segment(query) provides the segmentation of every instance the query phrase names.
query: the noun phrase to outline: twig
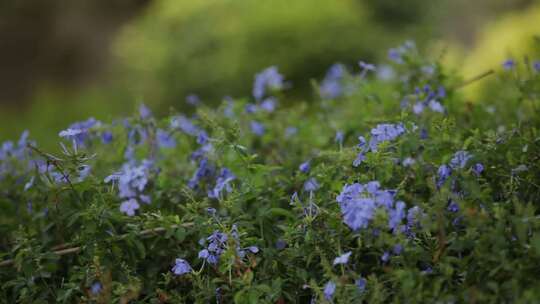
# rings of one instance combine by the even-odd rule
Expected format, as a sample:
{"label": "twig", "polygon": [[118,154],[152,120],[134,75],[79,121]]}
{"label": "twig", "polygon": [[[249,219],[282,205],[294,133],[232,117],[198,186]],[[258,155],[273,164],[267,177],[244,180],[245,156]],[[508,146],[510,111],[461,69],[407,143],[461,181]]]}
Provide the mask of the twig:
{"label": "twig", "polygon": [[[138,233],[139,236],[145,236],[157,234],[165,232],[168,229],[175,229],[181,227],[190,227],[195,224],[191,222],[190,222],[179,225],[173,225],[169,228],[160,227],[143,230]],[[80,252],[81,248],[80,246],[68,248],[64,248],[70,245],[63,244],[52,247],[54,249],[63,248],[65,249],[56,250],[52,252],[55,254],[61,256]],[[0,262],[0,267],[13,265],[15,260],[9,259]],[[131,234],[124,234],[119,236],[119,240],[127,238]]]}
{"label": "twig", "polygon": [[456,89],[460,89],[471,84],[495,73],[496,72],[492,69],[490,69],[490,70],[466,80],[460,84],[456,85],[453,89],[458,90]]}

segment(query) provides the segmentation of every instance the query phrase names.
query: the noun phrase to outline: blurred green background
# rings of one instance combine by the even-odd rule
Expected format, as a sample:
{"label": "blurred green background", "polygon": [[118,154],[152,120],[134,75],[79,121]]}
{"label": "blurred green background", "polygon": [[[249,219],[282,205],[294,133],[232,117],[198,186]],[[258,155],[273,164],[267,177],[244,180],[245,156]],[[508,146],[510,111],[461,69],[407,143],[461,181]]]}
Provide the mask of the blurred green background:
{"label": "blurred green background", "polygon": [[[88,1],[78,0],[26,1],[2,1],[0,10],[0,140],[17,137],[20,132],[29,128],[32,137],[48,148],[55,145],[57,132],[71,123],[92,116],[103,121],[131,114],[139,102],[144,102],[159,115],[167,114],[171,108],[188,112],[193,110],[184,100],[188,94],[197,94],[205,104],[217,104],[224,96],[241,97],[250,95],[254,73],[270,65],[276,65],[292,85],[287,94],[290,100],[311,95],[310,79],[320,79],[330,65],[337,62],[353,65],[359,60],[376,62],[385,58],[389,47],[395,46],[407,39],[415,40],[420,48],[438,55],[445,49],[445,60],[471,75],[496,67],[508,56],[534,51],[531,36],[540,35],[540,1],[526,0],[447,0],[435,1],[413,0],[404,1],[384,0],[105,0]],[[487,89],[473,86],[470,90],[472,98],[486,98]]]}

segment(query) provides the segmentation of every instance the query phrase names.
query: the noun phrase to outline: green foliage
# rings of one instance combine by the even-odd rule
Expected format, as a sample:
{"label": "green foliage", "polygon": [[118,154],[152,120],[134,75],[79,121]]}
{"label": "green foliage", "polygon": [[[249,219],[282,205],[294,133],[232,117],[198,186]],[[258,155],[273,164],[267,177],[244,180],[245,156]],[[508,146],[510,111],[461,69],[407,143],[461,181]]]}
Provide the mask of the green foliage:
{"label": "green foliage", "polygon": [[[404,63],[393,66],[396,77],[384,80],[352,70],[339,81],[346,93],[335,99],[319,98],[270,111],[246,112],[250,98],[227,101],[215,109],[200,105],[188,128],[178,114],[160,120],[142,110],[139,115],[109,124],[85,122],[70,130],[80,130],[83,137],[68,136],[61,151],[53,155],[42,151],[35,143],[22,140],[22,145],[3,145],[0,166],[0,208],[0,257],[1,299],[8,303],[117,303],[308,303],[314,298],[318,303],[457,302],[535,302],[540,296],[537,276],[540,259],[539,185],[540,125],[538,90],[540,74],[517,69],[503,73],[500,91],[513,90],[517,94],[501,94],[495,102],[506,105],[504,116],[495,116],[486,110],[491,104],[465,102],[459,92],[461,79],[436,62],[422,58],[410,43],[401,57]],[[411,220],[398,216],[399,226],[389,227],[393,209],[378,207],[369,219],[368,226],[354,230],[344,221],[343,208],[336,200],[346,185],[379,181],[381,189],[395,189],[395,201],[403,201],[408,211],[417,206],[422,212]],[[357,146],[360,135],[371,141],[376,126],[383,123],[402,124],[406,131],[368,151]],[[120,170],[122,175],[136,166],[144,179],[141,187],[128,188],[136,193],[122,195],[122,178],[108,182],[104,179]],[[229,237],[221,243],[218,263],[198,257],[216,231]],[[462,166],[454,165],[448,180],[441,182],[440,165],[452,163],[457,151],[466,151],[472,156]],[[435,98],[443,104],[443,114],[426,108],[418,115],[411,111],[416,102]],[[172,270],[176,259],[186,260],[193,268],[178,276]],[[235,176],[217,191],[221,169],[228,168]],[[422,92],[428,84],[432,89],[443,85],[447,92],[436,97]],[[138,199],[139,207],[132,216],[124,209],[129,198]],[[214,167],[215,173],[194,174],[205,160]],[[351,251],[348,263],[334,265],[334,259]],[[253,132],[253,120],[265,125],[264,134]],[[337,285],[331,298],[324,289],[329,280]],[[306,191],[305,184],[314,177],[319,188]],[[356,167],[352,165],[360,152],[366,159]],[[310,170],[299,171],[299,165],[309,160]],[[366,279],[365,290],[357,287],[358,278]],[[337,130],[343,133],[343,140],[335,140]],[[485,169],[480,172],[473,166],[480,162]],[[102,138],[112,131],[112,142]],[[143,196],[149,196],[152,202],[143,204]]]}

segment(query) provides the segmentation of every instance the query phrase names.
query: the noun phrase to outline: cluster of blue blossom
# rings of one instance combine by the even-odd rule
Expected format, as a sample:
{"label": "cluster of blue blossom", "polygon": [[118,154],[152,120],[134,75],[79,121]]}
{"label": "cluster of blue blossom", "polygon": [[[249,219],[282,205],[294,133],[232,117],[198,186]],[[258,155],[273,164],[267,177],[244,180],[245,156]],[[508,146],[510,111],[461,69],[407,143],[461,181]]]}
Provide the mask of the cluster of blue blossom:
{"label": "cluster of blue blossom", "polygon": [[[350,75],[346,68],[344,64],[338,63],[334,63],[328,70],[320,85],[319,89],[319,93],[322,98],[327,99],[335,99],[347,95],[354,91],[353,83],[346,82],[347,76]],[[364,79],[369,71],[374,72],[376,69],[375,65],[361,61],[359,61],[358,64],[360,68],[360,74],[357,76],[361,79]]]}
{"label": "cluster of blue blossom", "polygon": [[[466,167],[467,163],[472,157],[472,155],[466,151],[460,150],[455,153],[450,161],[449,165],[445,164],[438,167],[437,174],[438,176],[436,180],[436,184],[437,188],[440,188],[452,174],[454,170],[463,169]],[[480,176],[484,169],[484,165],[480,163],[476,163],[471,167],[472,171],[476,176]]]}
{"label": "cluster of blue blossom", "polygon": [[101,122],[92,117],[84,121],[72,123],[67,129],[60,132],[59,135],[60,137],[72,140],[75,145],[80,146],[84,146],[87,141],[90,137],[89,133],[91,128],[100,126]]}
{"label": "cluster of blue blossom", "polygon": [[353,163],[353,166],[357,167],[365,160],[365,156],[367,152],[376,152],[380,143],[388,141],[393,141],[398,137],[406,132],[406,130],[402,123],[397,124],[379,124],[374,128],[370,131],[371,137],[369,143],[366,140],[362,135],[358,138],[360,142],[357,146],[362,150],[357,156]]}
{"label": "cluster of blue blossom", "polygon": [[388,216],[388,228],[395,231],[401,224],[406,215],[406,206],[404,202],[394,200],[396,192],[393,190],[387,190],[381,189],[379,181],[372,181],[365,184],[356,183],[349,185],[345,185],[341,193],[337,196],[336,200],[339,203],[344,223],[355,231],[368,227],[370,222],[373,218],[377,209],[381,209],[385,210]]}
{"label": "cluster of blue blossom", "polygon": [[[200,239],[199,244],[205,248],[200,251],[198,255],[199,258],[204,260],[212,265],[216,265],[219,261],[220,256],[224,251],[228,249],[229,243],[229,235],[222,232],[216,231],[205,239]],[[248,251],[254,254],[259,253],[259,248],[256,246],[250,246],[243,248],[240,244],[240,238],[237,226],[235,223],[232,227],[230,235],[234,243],[235,249],[237,256],[241,259],[245,258]]]}
{"label": "cluster of blue blossom", "polygon": [[259,73],[255,75],[255,78],[253,88],[253,95],[255,99],[259,101],[268,94],[268,92],[280,90],[285,87],[284,77],[279,72],[276,66],[272,66],[265,69]]}
{"label": "cluster of blue blossom", "polygon": [[[446,97],[446,91],[443,86],[439,86],[436,91],[429,85],[425,85],[422,89],[418,88],[415,89],[414,96],[416,100],[412,106],[412,110],[415,114],[420,115],[427,108],[434,112],[440,113],[444,113],[445,110],[441,103],[438,100]],[[402,103],[402,107],[409,105],[406,98]]]}
{"label": "cluster of blue blossom", "polygon": [[[215,178],[215,183],[214,187],[208,190],[207,193],[208,197],[218,199],[222,198],[224,192],[232,192],[231,182],[236,178],[234,174],[228,169],[224,167],[218,171],[212,163],[205,157],[201,157],[199,161],[198,166],[192,177],[188,182],[188,186],[193,189],[195,189],[206,180],[206,183],[211,183]],[[219,172],[217,176],[215,172]]]}
{"label": "cluster of blue blossom", "polygon": [[401,64],[405,63],[406,57],[411,53],[415,51],[416,51],[416,46],[414,42],[410,40],[406,41],[400,46],[396,48],[392,48],[388,50],[388,58],[392,61],[396,63]]}
{"label": "cluster of blue blossom", "polygon": [[322,98],[329,99],[333,99],[338,98],[344,95],[343,80],[347,73],[346,69],[344,65],[340,63],[336,63],[330,67],[320,85],[319,93]]}
{"label": "cluster of blue blossom", "polygon": [[[247,255],[249,253],[255,254],[259,252],[259,248],[256,246],[241,247],[240,242],[240,237],[237,225],[233,224],[230,234],[230,238],[227,233],[216,231],[206,238],[199,240],[199,244],[205,248],[198,252],[198,258],[212,265],[217,265],[223,252],[227,250],[232,243],[235,249],[236,255],[239,259],[244,259]],[[192,271],[190,264],[186,261],[182,259],[176,259],[176,263],[172,270],[176,275],[182,275]],[[232,237],[233,243],[230,242]]]}
{"label": "cluster of blue blossom", "polygon": [[202,159],[205,155],[213,150],[213,147],[206,131],[202,129],[197,126],[189,119],[182,115],[173,117],[171,120],[170,127],[173,130],[179,130],[188,135],[196,138],[196,142],[201,146],[193,153],[192,152],[191,159],[195,161]]}
{"label": "cluster of blue blossom", "polygon": [[[120,206],[119,210],[123,213],[129,216],[134,216],[136,212],[140,207],[140,203],[151,204],[151,197],[146,192],[151,176],[158,171],[155,167],[153,158],[138,160],[135,156],[135,147],[148,141],[150,137],[149,135],[150,131],[148,128],[137,123],[133,124],[126,119],[122,122],[128,135],[128,144],[125,150],[124,156],[126,160],[119,171],[107,176],[104,180],[105,183],[113,182],[113,185],[117,185],[118,191],[118,195],[123,201]],[[142,103],[139,108],[139,113],[140,117],[143,121],[151,118],[153,113]],[[161,131],[158,129],[156,135],[158,146],[161,146],[158,133]]]}
{"label": "cluster of blue blossom", "polygon": [[13,163],[9,160],[13,160],[22,161],[28,159],[29,153],[27,149],[29,132],[25,130],[21,135],[17,143],[8,140],[8,141],[3,142],[0,148],[0,180],[9,175],[14,176],[16,169]]}
{"label": "cluster of blue blossom", "polygon": [[[261,110],[270,113],[276,109],[278,101],[276,97],[270,95],[272,93],[284,89],[286,86],[283,75],[281,75],[276,66],[271,66],[256,74],[253,86],[253,95],[257,103],[248,103],[245,109],[246,113],[251,114]],[[250,128],[252,133],[258,136],[262,136],[266,131],[264,124],[253,119],[250,123]]]}
{"label": "cluster of blue blossom", "polygon": [[119,197],[126,200],[120,204],[120,211],[130,216],[134,215],[136,210],[140,208],[139,201],[147,204],[151,204],[151,197],[143,193],[149,181],[150,174],[153,168],[153,162],[145,159],[138,165],[132,162],[126,162],[123,166],[120,172],[115,173],[105,178],[105,182],[108,183],[112,181],[117,183],[119,191]]}
{"label": "cluster of blue blossom", "polygon": [[213,198],[221,198],[224,191],[231,193],[232,189],[230,184],[235,178],[234,174],[227,168],[222,168],[219,170],[210,162],[207,156],[213,150],[213,146],[205,130],[202,129],[197,126],[189,119],[181,115],[172,118],[171,127],[174,130],[179,130],[188,135],[195,137],[197,143],[201,146],[191,154],[191,161],[198,163],[197,168],[190,180],[188,182],[188,186],[193,189],[197,188],[203,181],[210,182],[215,179],[215,186],[207,191],[208,197]]}

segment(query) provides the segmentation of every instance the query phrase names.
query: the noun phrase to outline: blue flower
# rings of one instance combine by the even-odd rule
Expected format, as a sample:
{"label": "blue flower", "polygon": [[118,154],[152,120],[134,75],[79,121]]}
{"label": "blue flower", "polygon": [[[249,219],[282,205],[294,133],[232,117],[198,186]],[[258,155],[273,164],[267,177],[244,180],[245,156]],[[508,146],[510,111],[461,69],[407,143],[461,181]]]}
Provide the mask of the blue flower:
{"label": "blue flower", "polygon": [[320,87],[320,96],[326,99],[334,99],[339,97],[342,95],[343,91],[341,83],[337,80],[326,80],[328,81],[323,81]]}
{"label": "blue flower", "polygon": [[460,150],[455,153],[453,157],[450,161],[450,166],[454,169],[463,168],[465,167],[467,162],[472,156],[466,151]]}
{"label": "blue flower", "polygon": [[335,137],[334,141],[339,145],[341,146],[343,143],[344,139],[344,135],[343,131],[336,131]]}
{"label": "blue flower", "polygon": [[278,239],[275,244],[276,249],[281,250],[285,249],[287,245],[287,244],[284,240],[280,239]]}
{"label": "blue flower", "polygon": [[215,216],[215,215],[217,211],[215,208],[210,207],[206,209],[207,213],[211,216]]}
{"label": "blue flower", "polygon": [[376,194],[380,187],[380,183],[377,181],[371,181],[366,184],[364,189],[369,193],[372,194]]}
{"label": "blue flower", "polygon": [[388,262],[390,259],[390,255],[388,251],[385,251],[381,257],[381,261],[384,263]]}
{"label": "blue flower", "polygon": [[379,144],[386,141],[390,141],[395,139],[406,131],[402,124],[379,124],[370,131],[371,137],[369,143],[366,148],[366,140],[362,135],[358,138],[360,142],[357,146],[362,149],[353,162],[353,166],[356,167],[360,165],[365,159],[365,154],[369,151],[376,152]]}
{"label": "blue flower", "polygon": [[212,176],[214,172],[214,168],[209,162],[206,158],[202,158],[199,163],[199,165],[197,169],[190,180],[189,179],[188,186],[192,189],[193,189],[198,185],[201,180],[201,179],[206,178]]}
{"label": "blue flower", "polygon": [[365,154],[364,152],[360,152],[357,156],[353,162],[353,166],[356,167],[358,167],[364,160],[365,162]]}
{"label": "blue flower", "polygon": [[349,251],[339,256],[334,259],[333,264],[334,266],[338,264],[347,264],[350,257],[352,253],[353,252]]}
{"label": "blue flower", "polygon": [[376,152],[378,144],[387,141],[391,141],[395,139],[401,135],[405,133],[406,130],[402,124],[379,124],[371,130],[371,137],[369,145],[369,148],[372,152]]}
{"label": "blue flower", "polygon": [[261,109],[262,109],[268,112],[272,112],[275,110],[277,102],[275,98],[271,97],[270,97],[263,100],[260,105]]}
{"label": "blue flower", "polygon": [[224,111],[224,115],[229,118],[232,118],[234,115],[234,101],[231,97],[227,96],[225,96],[224,99],[225,106]]}
{"label": "blue flower", "polygon": [[366,144],[367,143],[366,139],[362,136],[360,136],[358,137],[359,143],[357,146],[360,148],[363,148]]}
{"label": "blue flower", "polygon": [[389,219],[389,225],[391,229],[397,228],[405,216],[405,203],[400,201],[394,204],[395,191],[380,189],[380,183],[377,181],[372,181],[364,185],[356,183],[351,185],[345,185],[341,193],[337,196],[336,200],[340,205],[344,223],[355,231],[363,228],[367,228],[374,215],[377,208],[382,208],[388,213]]}
{"label": "blue flower", "polygon": [[363,61],[359,61],[358,64],[363,71],[375,71],[376,69],[375,65],[367,63]]}
{"label": "blue flower", "polygon": [[435,70],[435,66],[433,65],[425,65],[427,66],[422,66],[421,69],[422,73],[428,76],[432,76],[434,74]]}
{"label": "blue flower", "polygon": [[190,94],[185,97],[187,103],[193,106],[197,106],[200,105],[200,97],[195,94]]}
{"label": "blue flower", "polygon": [[208,250],[209,249],[204,249],[200,251],[199,250],[198,257],[198,258],[202,259],[206,259],[208,258],[210,254]]}
{"label": "blue flower", "polygon": [[394,246],[392,250],[394,255],[399,255],[401,254],[403,250],[403,246],[401,244],[398,244],[394,245]]}
{"label": "blue flower", "polygon": [[159,147],[164,148],[172,148],[176,147],[176,141],[174,137],[170,133],[166,131],[161,129],[157,129],[156,134],[156,140]]}
{"label": "blue flower", "polygon": [[425,128],[421,128],[420,133],[420,139],[424,140],[428,138],[429,135],[427,129]]}
{"label": "blue flower", "polygon": [[[204,144],[192,153],[190,157],[192,159],[190,160],[198,161],[205,157],[213,148],[213,146],[211,143],[207,143],[205,144]],[[198,137],[196,141],[200,142],[202,141],[202,137]]]}
{"label": "blue flower", "polygon": [[140,196],[139,194],[139,197],[140,201],[141,201],[146,204],[150,204],[151,202],[151,198],[150,196],[141,194]]}
{"label": "blue flower", "polygon": [[407,157],[401,162],[404,167],[409,167],[415,164],[416,163],[415,159],[410,157]]}
{"label": "blue flower", "polygon": [[100,293],[102,289],[102,284],[99,282],[95,282],[91,285],[90,292],[93,294],[91,295],[96,295]]}
{"label": "blue flower", "polygon": [[515,68],[516,64],[515,60],[511,59],[506,59],[502,64],[503,69],[508,70],[506,71],[513,70]]}
{"label": "blue flower", "polygon": [[228,238],[227,234],[217,231],[215,232],[205,239],[201,239],[199,243],[203,246],[208,242],[207,247],[203,249],[199,252],[198,257],[205,260],[209,263],[213,265],[217,264],[221,255],[226,248]]}
{"label": "blue flower", "polygon": [[425,106],[423,102],[418,102],[414,104],[413,108],[413,112],[418,115],[422,113],[424,110]]}
{"label": "blue flower", "polygon": [[453,213],[457,213],[459,210],[460,209],[458,204],[454,201],[452,200],[451,199],[447,208],[448,211]]}
{"label": "blue flower", "polygon": [[197,136],[201,131],[198,127],[193,124],[191,120],[185,117],[185,116],[180,115],[178,116],[172,117],[170,125],[172,129],[179,129],[183,132],[189,135],[193,136]]}
{"label": "blue flower", "polygon": [[444,164],[439,167],[437,172],[438,176],[436,184],[438,189],[439,189],[450,176],[452,172],[452,168]]}
{"label": "blue flower", "polygon": [[129,216],[134,216],[137,209],[139,209],[140,205],[138,203],[136,199],[132,198],[128,200],[123,202],[122,203],[120,206],[120,210],[123,214],[124,213]]}
{"label": "blue flower", "polygon": [[346,73],[346,69],[344,65],[340,63],[335,63],[329,68],[325,76],[325,79],[340,79],[344,77]]}
{"label": "blue flower", "polygon": [[367,228],[370,220],[373,218],[376,207],[375,203],[373,199],[365,198],[358,198],[353,200],[347,201],[341,204],[341,211],[343,215],[343,220],[345,224],[355,231],[363,228]]}
{"label": "blue flower", "polygon": [[310,162],[309,160],[305,162],[301,164],[300,164],[299,168],[300,172],[304,173],[308,173],[310,169]]}
{"label": "blue flower", "polygon": [[533,62],[533,69],[538,73],[540,73],[540,60],[536,60],[538,61]]}
{"label": "blue flower", "polygon": [[326,99],[334,99],[342,96],[344,92],[343,91],[342,81],[346,73],[345,67],[341,63],[337,63],[332,65],[326,74],[320,86],[319,92],[321,96]]}
{"label": "blue flower", "polygon": [[290,126],[286,128],[285,133],[285,137],[288,138],[293,136],[297,134],[298,130],[297,128],[293,126]]}
{"label": "blue flower", "polygon": [[106,179],[106,182],[114,179],[118,180],[119,196],[123,198],[130,198],[134,197],[138,194],[144,190],[148,182],[149,176],[149,166],[151,166],[151,163],[147,161],[143,161],[141,165],[136,165],[129,163],[125,163],[122,168],[121,172],[111,176]]}
{"label": "blue flower", "polygon": [[346,202],[357,198],[364,190],[364,186],[358,183],[353,183],[355,184],[348,185],[344,185],[344,186],[341,193],[337,196],[336,201],[341,204]]}
{"label": "blue flower", "polygon": [[77,181],[80,182],[84,181],[89,175],[91,171],[91,166],[87,165],[81,165],[78,169],[79,177],[78,175]]}
{"label": "blue flower", "polygon": [[218,177],[217,178],[215,187],[210,191],[208,191],[208,197],[211,198],[220,198],[223,191],[224,190],[227,192],[231,192],[232,190],[230,183],[232,181],[236,178],[229,169],[225,168],[222,168]]}
{"label": "blue flower", "polygon": [[139,114],[142,120],[152,117],[152,112],[150,110],[146,105],[142,104],[139,107]]}
{"label": "blue flower", "polygon": [[272,66],[267,68],[259,73],[255,75],[255,79],[253,87],[253,95],[256,100],[260,100],[267,94],[267,90],[281,90],[284,86],[284,79],[282,75],[278,71],[277,66]]}
{"label": "blue flower", "polygon": [[335,292],[336,288],[336,284],[332,281],[328,281],[325,285],[323,292],[324,296],[327,301],[331,301]]}
{"label": "blue flower", "polygon": [[401,201],[397,201],[394,209],[390,209],[389,212],[389,228],[393,230],[400,224],[403,218],[405,218],[405,203]]}
{"label": "blue flower", "polygon": [[173,266],[172,271],[174,274],[179,276],[182,275],[192,272],[192,269],[189,263],[183,259],[177,258],[175,261],[175,265]]}
{"label": "blue flower", "polygon": [[359,277],[356,281],[356,287],[357,287],[359,292],[362,293],[366,290],[366,288],[367,282],[365,278]]}
{"label": "blue flower", "polygon": [[35,176],[32,176],[29,181],[25,184],[24,189],[25,192],[29,190],[33,185],[35,180]]}
{"label": "blue flower", "polygon": [[303,187],[304,191],[309,192],[315,191],[320,187],[316,179],[314,178],[310,178],[305,182]]}
{"label": "blue flower", "polygon": [[245,108],[245,112],[249,114],[256,113],[258,110],[258,106],[256,104],[252,103],[247,103],[249,104],[246,104]]}
{"label": "blue flower", "polygon": [[367,63],[363,61],[359,61],[358,64],[359,65],[361,69],[360,78],[362,78],[363,79],[369,71],[373,71],[372,72],[376,71],[376,69],[375,65]]}
{"label": "blue flower", "polygon": [[104,131],[101,135],[101,139],[104,144],[108,144],[112,142],[113,138],[113,136],[112,132],[108,131]]}
{"label": "blue flower", "polygon": [[[95,126],[99,126],[101,123],[97,120],[92,117],[84,121],[78,122],[71,124],[67,130],[67,136],[62,136],[62,131],[60,134],[61,137],[66,137],[75,141],[79,145],[83,145],[85,141],[88,137],[88,130]],[[79,133],[74,131],[79,130]]]}
{"label": "blue flower", "polygon": [[202,145],[206,144],[209,140],[209,138],[206,132],[201,130],[197,136],[197,140],[196,140],[198,144]]}
{"label": "blue flower", "polygon": [[402,53],[399,49],[395,48],[392,48],[388,50],[388,57],[390,60],[400,64],[403,63],[402,54]]}
{"label": "blue flower", "polygon": [[258,136],[260,136],[264,135],[265,131],[265,127],[262,123],[255,121],[251,121],[250,124],[250,126],[252,133]]}
{"label": "blue flower", "polygon": [[[27,155],[26,150],[27,152],[27,145],[32,143],[28,141],[29,132],[27,130],[22,133],[16,145],[12,141],[8,141],[4,142],[0,148],[0,160],[4,160],[8,157],[13,157],[19,160],[23,160]],[[2,164],[7,165],[8,164]]]}
{"label": "blue flower", "polygon": [[422,216],[422,211],[419,206],[415,206],[411,208],[410,208],[407,213],[407,226],[410,228],[417,226],[419,223],[419,221]]}
{"label": "blue flower", "polygon": [[250,246],[246,249],[255,254],[259,252],[259,248],[256,246]]}
{"label": "blue flower", "polygon": [[134,145],[142,143],[146,141],[148,137],[148,133],[147,129],[139,125],[136,125],[132,127],[128,126],[128,140],[130,145]]}
{"label": "blue flower", "polygon": [[437,90],[437,96],[441,98],[445,98],[446,96],[446,88],[445,90],[444,86],[439,86]]}
{"label": "blue flower", "polygon": [[435,112],[442,113],[444,112],[444,108],[441,103],[433,99],[429,101],[428,105],[431,110]]}
{"label": "blue flower", "polygon": [[68,129],[61,131],[59,134],[60,137],[68,138],[69,139],[84,132],[83,130],[79,129],[74,129],[68,128]]}
{"label": "blue flower", "polygon": [[484,171],[484,167],[482,163],[476,163],[472,168],[473,172],[476,176],[480,176],[483,171]]}

